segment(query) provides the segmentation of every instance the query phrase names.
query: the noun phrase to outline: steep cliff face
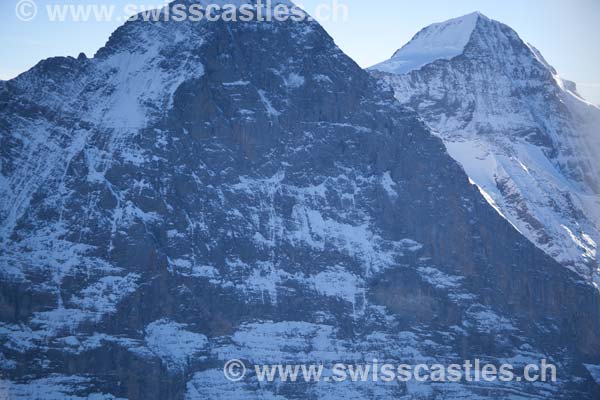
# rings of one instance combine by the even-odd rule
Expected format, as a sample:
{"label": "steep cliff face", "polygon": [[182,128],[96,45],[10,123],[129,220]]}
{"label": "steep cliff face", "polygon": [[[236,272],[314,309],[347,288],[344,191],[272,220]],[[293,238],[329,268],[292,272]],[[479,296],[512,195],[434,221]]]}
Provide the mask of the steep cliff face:
{"label": "steep cliff face", "polygon": [[[14,80],[3,82],[0,94],[1,218],[0,392],[11,399],[42,397],[160,399],[387,397],[500,398],[519,392],[523,397],[594,398],[599,393],[590,373],[600,361],[600,300],[599,294],[526,240],[488,204],[436,136],[335,46],[330,37],[314,22],[229,23],[221,22],[135,22],[124,24],[93,59],[50,58]],[[233,357],[249,363],[314,362],[364,362],[376,358],[399,363],[450,362],[477,358],[520,365],[546,358],[559,364],[559,381],[553,384],[504,382],[317,384],[259,385],[250,378],[234,384],[223,379],[222,365]]]}
{"label": "steep cliff face", "polygon": [[548,254],[595,285],[599,285],[597,245],[600,239],[600,169],[597,155],[600,150],[600,109],[586,102],[578,95],[572,82],[562,80],[534,47],[524,43],[512,29],[477,13],[426,27],[388,60],[371,68],[372,73],[392,86],[399,101],[417,111],[431,129],[443,139],[450,155],[462,164],[469,176],[494,206],[522,233]]}

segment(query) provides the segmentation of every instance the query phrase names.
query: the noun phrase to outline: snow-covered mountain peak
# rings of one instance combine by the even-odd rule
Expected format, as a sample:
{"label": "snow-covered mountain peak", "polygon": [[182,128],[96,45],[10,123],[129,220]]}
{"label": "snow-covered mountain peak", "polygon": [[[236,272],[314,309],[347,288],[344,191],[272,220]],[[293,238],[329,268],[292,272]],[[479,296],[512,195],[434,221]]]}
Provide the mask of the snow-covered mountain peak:
{"label": "snow-covered mountain peak", "polygon": [[450,59],[463,53],[477,25],[479,19],[490,20],[478,11],[467,15],[430,25],[420,31],[405,45],[394,53],[391,59],[371,67],[371,69],[392,73],[401,74],[409,72],[440,59]]}
{"label": "snow-covered mountain peak", "polygon": [[[265,398],[420,398],[435,394],[445,399],[504,398],[520,391],[524,398],[596,399],[597,388],[585,365],[595,372],[600,354],[600,295],[527,241],[490,207],[462,170],[413,112],[409,112],[341,50],[316,22],[153,22],[138,20],[125,23],[93,59],[55,58],[0,86],[0,398],[191,400]],[[259,386],[251,379],[232,386],[219,367],[228,358],[248,361],[248,365],[363,363],[376,357],[396,363],[455,362],[462,358],[535,363],[544,358],[562,363],[561,380],[545,388],[525,382],[418,384],[321,385],[313,381]]]}
{"label": "snow-covered mountain peak", "polygon": [[476,13],[425,28],[389,60],[371,68],[373,73],[394,88],[396,97],[401,103],[414,109],[444,141],[449,153],[462,164],[470,177],[493,201],[502,213],[528,238],[564,265],[575,270],[590,280],[600,284],[596,244],[600,242],[600,166],[596,155],[600,150],[600,137],[598,133],[600,110],[581,98],[574,83],[563,79],[535,47],[524,42],[511,27]]}
{"label": "snow-covered mountain peak", "polygon": [[557,74],[553,67],[547,62],[536,48],[524,42],[512,28],[498,21],[492,19],[479,12],[474,12],[466,15],[430,25],[422,29],[406,44],[394,53],[391,58],[368,68],[371,70],[401,75],[409,73],[440,60],[449,60],[462,55],[469,58],[485,58],[489,64],[494,63],[508,68],[516,62],[520,64],[528,63],[535,63],[537,68],[541,70],[539,74],[549,77]]}

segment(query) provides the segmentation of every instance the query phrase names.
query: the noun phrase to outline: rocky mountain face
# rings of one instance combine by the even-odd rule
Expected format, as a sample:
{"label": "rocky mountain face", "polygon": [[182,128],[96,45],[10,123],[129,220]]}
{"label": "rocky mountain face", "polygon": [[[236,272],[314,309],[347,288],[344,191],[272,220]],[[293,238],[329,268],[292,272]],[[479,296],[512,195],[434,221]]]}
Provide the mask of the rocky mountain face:
{"label": "rocky mountain face", "polygon": [[[124,24],[93,58],[52,58],[0,87],[0,370],[0,397],[11,399],[114,399],[140,399],[507,398],[598,399],[600,359],[600,297],[597,291],[532,244],[493,209],[428,128],[340,50],[316,22],[145,22],[141,20]],[[260,384],[251,376],[235,384],[223,378],[223,364],[234,357],[251,364],[360,362],[451,363],[474,358],[521,367],[545,358],[559,366],[557,383],[496,382],[397,382]]]}
{"label": "rocky mountain face", "polygon": [[525,236],[552,257],[597,287],[600,283],[597,246],[600,241],[600,110],[579,97],[574,83],[562,79],[534,47],[523,42],[511,28],[477,13],[426,27],[388,60],[371,68],[373,74],[394,88],[396,97],[402,104],[415,110],[431,129],[442,138],[450,155],[459,162],[490,203]]}

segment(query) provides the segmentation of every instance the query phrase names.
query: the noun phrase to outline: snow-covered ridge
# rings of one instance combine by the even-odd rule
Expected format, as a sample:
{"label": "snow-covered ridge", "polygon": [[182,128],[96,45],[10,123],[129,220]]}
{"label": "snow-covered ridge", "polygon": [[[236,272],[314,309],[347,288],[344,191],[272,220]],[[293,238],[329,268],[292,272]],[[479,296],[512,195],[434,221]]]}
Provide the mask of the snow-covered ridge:
{"label": "snow-covered ridge", "polygon": [[370,69],[397,74],[403,74],[419,68],[430,63],[440,59],[450,59],[461,54],[469,41],[479,18],[488,18],[477,12],[439,23],[433,24],[423,29],[414,36],[413,39],[395,53],[392,58],[374,66]]}

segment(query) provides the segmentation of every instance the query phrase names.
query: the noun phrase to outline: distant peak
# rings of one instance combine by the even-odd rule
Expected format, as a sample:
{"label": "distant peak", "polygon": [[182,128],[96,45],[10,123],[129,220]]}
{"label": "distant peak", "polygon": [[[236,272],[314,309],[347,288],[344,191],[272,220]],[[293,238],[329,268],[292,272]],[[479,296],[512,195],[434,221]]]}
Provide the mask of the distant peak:
{"label": "distant peak", "polygon": [[398,74],[404,74],[440,59],[449,59],[462,54],[480,18],[490,19],[477,11],[472,13],[438,23],[431,24],[420,31],[404,46],[395,53],[391,59],[371,67],[371,69]]}

